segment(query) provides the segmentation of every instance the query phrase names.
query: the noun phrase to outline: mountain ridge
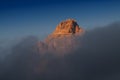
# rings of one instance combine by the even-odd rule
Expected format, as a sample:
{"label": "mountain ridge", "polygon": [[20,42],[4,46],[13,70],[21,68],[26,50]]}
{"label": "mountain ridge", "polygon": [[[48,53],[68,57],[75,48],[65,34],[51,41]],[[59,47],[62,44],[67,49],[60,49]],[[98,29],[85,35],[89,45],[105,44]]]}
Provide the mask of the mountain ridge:
{"label": "mountain ridge", "polygon": [[73,52],[74,48],[75,50],[79,42],[77,38],[83,35],[85,31],[80,27],[79,26],[75,20],[73,19],[68,19],[64,21],[63,21],[58,24],[53,32],[49,35],[48,36],[42,44],[40,41],[39,46],[39,50],[45,53],[46,52],[45,50],[49,51],[47,52],[56,53],[54,54],[58,53],[59,56],[59,53],[64,55],[66,53],[70,52],[72,50]]}

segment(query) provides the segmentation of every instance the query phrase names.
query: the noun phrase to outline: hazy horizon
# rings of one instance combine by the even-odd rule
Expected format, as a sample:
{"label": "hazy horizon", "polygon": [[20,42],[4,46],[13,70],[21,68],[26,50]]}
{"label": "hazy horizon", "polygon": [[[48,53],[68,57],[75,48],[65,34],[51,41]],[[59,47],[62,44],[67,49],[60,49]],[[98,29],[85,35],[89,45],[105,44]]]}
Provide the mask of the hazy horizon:
{"label": "hazy horizon", "polygon": [[[0,0],[0,80],[120,80],[120,0]],[[75,20],[65,20],[70,18]],[[50,33],[54,31],[54,34]],[[46,41],[42,40],[46,38]],[[60,23],[58,27],[57,25]],[[47,35],[51,34],[50,36]]]}
{"label": "hazy horizon", "polygon": [[72,18],[76,20],[81,27],[85,29],[89,29],[102,26],[105,26],[112,23],[120,21],[120,4],[119,6],[120,1],[116,0],[117,1],[111,0],[91,0],[93,1],[85,0],[62,0],[29,0],[31,1],[25,0],[11,0],[13,1],[5,0],[1,0],[0,3],[0,39],[13,38],[26,36],[30,35],[34,35],[39,36],[44,38],[46,36],[54,30],[57,25],[58,24],[62,21],[68,19],[68,18]]}

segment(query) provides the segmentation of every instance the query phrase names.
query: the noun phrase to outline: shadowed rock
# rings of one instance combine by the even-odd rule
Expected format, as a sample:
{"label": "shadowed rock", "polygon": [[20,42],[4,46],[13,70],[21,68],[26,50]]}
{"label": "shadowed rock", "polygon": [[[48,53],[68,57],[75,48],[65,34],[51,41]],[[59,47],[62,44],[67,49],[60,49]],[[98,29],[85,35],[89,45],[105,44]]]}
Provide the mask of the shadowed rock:
{"label": "shadowed rock", "polygon": [[69,34],[75,34],[80,33],[84,30],[81,28],[80,28],[76,21],[72,19],[67,19],[69,20],[63,21],[59,24],[58,25],[53,33],[54,34],[58,34],[62,35]]}
{"label": "shadowed rock", "polygon": [[[42,52],[47,52],[42,50],[47,50],[45,49],[43,49],[44,46],[46,46],[46,47],[48,51],[56,54],[57,53],[59,54],[60,52],[60,55],[64,55],[66,53],[70,52],[70,51],[75,49],[76,48],[78,43],[77,40],[78,36],[81,36],[84,32],[85,31],[81,28],[79,26],[76,21],[72,19],[68,19],[68,20],[63,21],[57,25],[56,29],[54,30],[52,34],[48,35],[49,36],[45,39],[44,43],[39,43],[39,48],[41,49],[38,49]],[[41,48],[41,47],[40,45],[45,45]]]}

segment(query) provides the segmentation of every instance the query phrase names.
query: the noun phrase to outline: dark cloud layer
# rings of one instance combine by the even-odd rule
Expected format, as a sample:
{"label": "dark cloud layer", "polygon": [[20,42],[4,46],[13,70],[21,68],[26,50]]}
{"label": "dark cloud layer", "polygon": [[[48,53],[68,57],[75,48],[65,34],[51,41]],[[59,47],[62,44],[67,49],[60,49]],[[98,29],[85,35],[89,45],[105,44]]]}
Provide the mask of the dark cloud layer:
{"label": "dark cloud layer", "polygon": [[80,43],[81,43],[77,50],[70,53],[63,57],[59,57],[54,55],[51,53],[42,54],[38,49],[38,46],[37,48],[36,44],[39,40],[35,37],[29,37],[24,39],[20,42],[12,47],[12,49],[2,51],[2,46],[0,50],[0,55],[5,54],[8,52],[10,53],[6,55],[4,59],[0,61],[0,80],[49,80],[47,79],[52,80],[120,80],[120,25],[119,23],[115,23],[101,28],[97,28],[93,30],[88,31],[84,36],[79,38]]}

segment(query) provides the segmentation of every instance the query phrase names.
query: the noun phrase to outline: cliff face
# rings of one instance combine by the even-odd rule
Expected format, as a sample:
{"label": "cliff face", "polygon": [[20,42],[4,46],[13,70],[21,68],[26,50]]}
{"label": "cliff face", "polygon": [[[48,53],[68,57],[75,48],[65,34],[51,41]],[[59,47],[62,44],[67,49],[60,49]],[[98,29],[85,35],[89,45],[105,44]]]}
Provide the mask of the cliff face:
{"label": "cliff face", "polygon": [[63,21],[59,24],[58,25],[53,33],[54,34],[55,34],[58,35],[56,34],[65,35],[76,34],[82,32],[83,31],[79,26],[76,21],[72,19],[67,19],[69,20]]}
{"label": "cliff face", "polygon": [[[46,47],[49,52],[55,53],[59,53],[64,55],[64,53],[66,53],[76,48],[76,47],[78,43],[77,39],[79,35],[80,37],[84,32],[85,31],[81,28],[79,26],[76,21],[72,19],[67,19],[69,20],[63,21],[57,25],[56,29],[49,35],[48,36],[45,40],[44,42],[44,47],[45,45]],[[45,49],[41,48],[40,49],[41,51],[45,52],[47,51],[42,51]],[[43,43],[38,45],[40,46],[39,47],[41,47],[41,45],[43,45]]]}
{"label": "cliff face", "polygon": [[48,42],[52,40],[53,39],[57,39],[58,37],[58,39],[62,38],[66,38],[64,37],[69,38],[71,37],[72,38],[75,36],[81,36],[84,32],[85,31],[81,28],[79,26],[76,21],[72,19],[67,19],[69,20],[63,21],[57,25],[56,29],[54,30],[52,34],[48,35],[48,36],[45,41]]}

